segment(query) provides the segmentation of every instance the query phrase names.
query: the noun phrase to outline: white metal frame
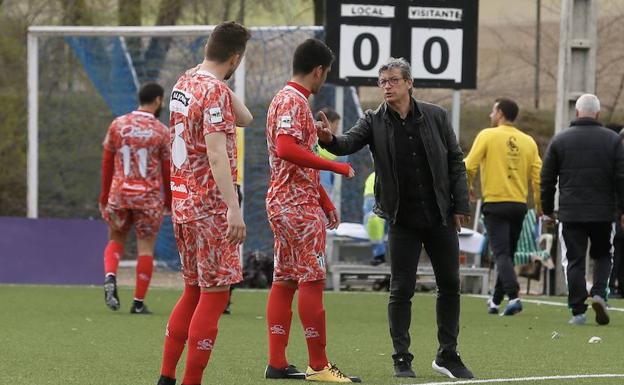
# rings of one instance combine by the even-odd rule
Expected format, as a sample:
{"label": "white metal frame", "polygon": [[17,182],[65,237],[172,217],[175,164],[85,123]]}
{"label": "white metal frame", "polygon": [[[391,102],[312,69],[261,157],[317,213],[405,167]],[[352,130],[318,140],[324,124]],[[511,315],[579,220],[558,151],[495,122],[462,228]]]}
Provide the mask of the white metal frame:
{"label": "white metal frame", "polygon": [[[38,218],[38,89],[39,85],[38,68],[38,38],[45,36],[122,36],[126,37],[133,36],[199,36],[208,34],[215,28],[214,24],[204,26],[155,26],[147,27],[127,26],[119,27],[97,26],[32,26],[28,28],[27,49],[28,129],[27,168],[27,218]],[[277,27],[250,27],[251,32],[274,31],[320,31],[324,27],[316,26],[281,26]],[[244,60],[239,67],[235,76],[237,80],[235,92],[245,101],[245,68]]]}

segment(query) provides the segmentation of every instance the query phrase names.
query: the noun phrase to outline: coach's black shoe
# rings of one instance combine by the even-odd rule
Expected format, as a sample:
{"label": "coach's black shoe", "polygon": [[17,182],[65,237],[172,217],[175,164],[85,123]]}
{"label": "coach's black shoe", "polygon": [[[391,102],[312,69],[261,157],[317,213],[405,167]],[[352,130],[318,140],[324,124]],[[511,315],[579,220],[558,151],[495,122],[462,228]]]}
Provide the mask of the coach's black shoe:
{"label": "coach's black shoe", "polygon": [[265,379],[287,379],[304,380],[306,376],[303,372],[299,371],[294,365],[288,365],[288,367],[281,369],[275,368],[268,364],[265,370]]}
{"label": "coach's black shoe", "polygon": [[152,314],[152,313],[144,303],[135,300],[132,305],[130,311],[131,314],[142,314],[147,315]]}
{"label": "coach's black shoe", "polygon": [[161,376],[157,384],[158,385],[174,385],[176,384],[176,380],[175,379],[164,376],[161,375]]}
{"label": "coach's black shoe", "polygon": [[105,279],[104,286],[105,302],[108,307],[116,312],[120,307],[120,303],[117,291],[116,277],[112,275],[108,275]]}
{"label": "coach's black shoe", "polygon": [[435,360],[432,363],[432,368],[437,372],[450,378],[457,378],[470,379],[474,378],[472,372],[465,366],[457,352],[453,351],[442,351],[437,355]]}
{"label": "coach's black shoe", "polygon": [[394,377],[410,377],[412,378],[417,376],[416,375],[412,368],[411,364],[413,359],[413,355],[409,353],[405,354],[395,354],[392,356],[394,363]]}

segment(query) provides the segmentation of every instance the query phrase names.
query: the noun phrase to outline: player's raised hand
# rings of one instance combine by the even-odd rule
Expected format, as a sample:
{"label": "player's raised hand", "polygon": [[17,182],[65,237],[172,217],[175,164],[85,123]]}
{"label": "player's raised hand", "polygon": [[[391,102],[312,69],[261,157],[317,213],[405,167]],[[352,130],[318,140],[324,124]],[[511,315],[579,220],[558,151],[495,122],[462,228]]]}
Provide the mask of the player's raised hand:
{"label": "player's raised hand", "polygon": [[340,219],[336,209],[333,210],[326,213],[326,216],[328,220],[327,228],[330,229],[337,229],[340,223]]}
{"label": "player's raised hand", "polygon": [[324,113],[321,110],[318,115],[321,117],[321,121],[316,122],[317,135],[320,141],[324,143],[331,143],[333,138],[333,134],[332,134],[329,121]]}
{"label": "player's raised hand", "polygon": [[239,244],[243,242],[246,236],[246,226],[244,222],[240,208],[236,207],[232,208],[229,208],[227,214],[227,220],[228,226],[226,235],[226,239],[233,244]]}

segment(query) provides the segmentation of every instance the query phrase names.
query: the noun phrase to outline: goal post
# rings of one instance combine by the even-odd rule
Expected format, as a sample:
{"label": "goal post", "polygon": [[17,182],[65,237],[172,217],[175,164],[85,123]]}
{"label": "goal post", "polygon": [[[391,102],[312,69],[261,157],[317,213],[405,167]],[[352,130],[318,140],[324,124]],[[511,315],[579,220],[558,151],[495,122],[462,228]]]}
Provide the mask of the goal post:
{"label": "goal post", "polygon": [[[136,107],[127,103],[135,100],[136,92],[129,94],[145,81],[157,81],[168,93],[182,72],[202,62],[205,41],[215,26],[154,26],[150,27],[128,26],[115,27],[97,26],[32,26],[28,28],[27,47],[28,132],[27,165],[27,218],[47,217],[98,218],[97,199],[102,142],[108,125],[113,118]],[[251,126],[244,130],[244,164],[245,220],[255,233],[244,245],[247,250],[272,251],[272,237],[266,218],[264,203],[269,175],[265,134],[266,113],[271,99],[291,76],[293,52],[298,44],[310,37],[324,38],[323,26],[278,26],[274,27],[251,27],[252,38],[248,44],[245,57],[229,84],[237,95],[244,100],[254,116]],[[343,113],[344,128],[353,125],[361,110],[355,89],[322,92],[313,98],[313,107],[332,106]],[[334,196],[345,205],[358,206],[353,200],[362,194],[356,183],[351,181],[341,189],[352,196]],[[125,86],[124,94],[110,93],[117,82]],[[168,124],[168,99],[167,95],[161,121]],[[343,206],[343,217],[355,221],[360,214],[357,210],[346,216]],[[370,169],[370,157],[364,154],[355,156],[365,158],[363,169]],[[345,101],[336,106],[336,93]],[[334,86],[323,87],[334,90]]]}

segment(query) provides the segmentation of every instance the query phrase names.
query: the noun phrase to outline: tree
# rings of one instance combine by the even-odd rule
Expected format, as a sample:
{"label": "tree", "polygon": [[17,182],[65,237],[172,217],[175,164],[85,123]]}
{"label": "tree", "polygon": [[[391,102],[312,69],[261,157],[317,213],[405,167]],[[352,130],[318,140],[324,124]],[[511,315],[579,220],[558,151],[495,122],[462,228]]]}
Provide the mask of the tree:
{"label": "tree", "polygon": [[313,0],[314,6],[314,25],[324,25],[325,2],[325,0]]}
{"label": "tree", "polygon": [[[142,70],[136,69],[141,82],[149,81],[153,81],[157,79],[160,73],[160,69],[163,64],[171,43],[171,38],[167,37],[155,37],[150,39],[148,47],[145,53],[145,61]],[[182,12],[184,2],[181,0],[161,0],[157,16],[156,25],[175,25]]]}
{"label": "tree", "polygon": [[93,18],[87,7],[85,0],[61,0],[61,4],[63,12],[63,25],[93,25]]}
{"label": "tree", "polygon": [[239,0],[239,8],[237,17],[236,21],[244,25],[245,15],[245,0]]}
{"label": "tree", "polygon": [[138,26],[142,24],[141,20],[142,16],[141,5],[141,0],[118,0],[118,13],[119,25],[124,26]]}
{"label": "tree", "polygon": [[[141,0],[118,0],[118,21],[120,26],[140,26],[142,23],[142,17]],[[137,37],[131,37],[126,39],[126,45],[134,63],[141,62],[140,53],[142,48],[141,43],[141,39]]]}

